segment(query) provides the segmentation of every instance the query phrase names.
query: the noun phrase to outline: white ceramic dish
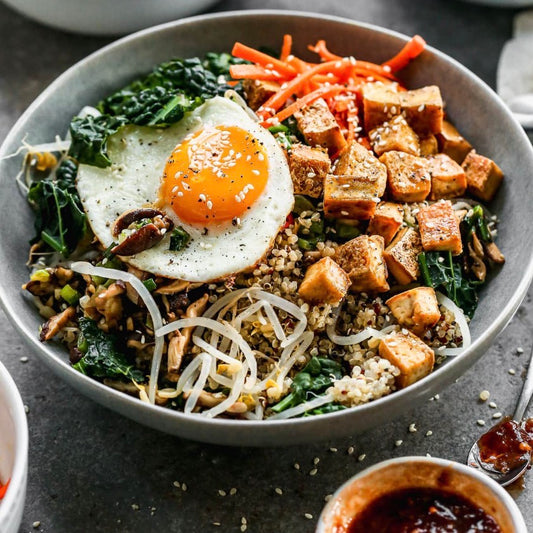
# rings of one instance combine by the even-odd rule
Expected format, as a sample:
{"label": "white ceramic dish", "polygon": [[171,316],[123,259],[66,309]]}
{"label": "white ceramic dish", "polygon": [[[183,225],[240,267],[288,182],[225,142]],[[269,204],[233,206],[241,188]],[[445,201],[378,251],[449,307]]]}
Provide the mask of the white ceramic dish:
{"label": "white ceramic dish", "polygon": [[322,512],[315,533],[345,533],[350,522],[358,513],[376,499],[392,491],[410,488],[432,488],[448,491],[463,497],[480,507],[497,522],[503,533],[527,533],[527,528],[520,511],[511,496],[498,484],[478,471],[459,463],[444,459],[420,457],[401,457],[381,462],[364,470],[349,480],[337,490]]}
{"label": "white ceramic dish", "polygon": [[5,497],[0,502],[0,533],[16,533],[20,525],[25,501],[27,477],[28,451],[28,432],[26,415],[21,397],[13,380],[4,365],[0,362],[0,479],[4,484],[9,478],[10,480]]}
{"label": "white ceramic dish", "polygon": [[214,4],[218,0],[111,0],[46,0],[1,0],[8,6],[34,20],[55,28],[77,33],[97,35],[119,35],[128,33],[160,23],[189,16],[202,11]]}
{"label": "white ceramic dish", "polygon": [[152,28],[122,39],[76,64],[44,91],[18,121],[0,149],[0,208],[10,221],[10,231],[0,232],[0,263],[4,268],[0,283],[0,300],[9,318],[33,351],[63,379],[90,398],[133,419],[157,429],[191,439],[229,445],[286,445],[351,435],[391,419],[437,393],[460,376],[484,353],[511,318],[525,295],[533,275],[533,232],[524,232],[523,228],[533,225],[533,212],[530,208],[533,151],[527,137],[508,109],[491,89],[459,63],[430,47],[401,75],[409,87],[437,84],[441,87],[451,119],[479,151],[498,162],[506,174],[504,185],[490,209],[501,216],[498,242],[508,262],[482,293],[479,308],[471,324],[473,344],[458,357],[450,358],[426,378],[389,396],[358,407],[331,414],[289,420],[247,421],[205,418],[147,404],[103,385],[71,368],[66,350],[59,344],[38,342],[38,331],[42,320],[30,299],[25,297],[20,288],[27,280],[27,243],[33,235],[33,213],[19,192],[14,179],[20,169],[21,159],[1,157],[16,152],[23,138],[32,145],[47,141],[66,131],[71,118],[85,105],[94,103],[160,62],[176,56],[189,57],[212,51],[229,51],[236,40],[255,46],[279,47],[283,33],[293,34],[297,53],[310,57],[306,45],[324,37],[333,51],[378,62],[393,56],[407,40],[405,36],[378,27],[333,17],[293,12],[248,11],[196,17]]}

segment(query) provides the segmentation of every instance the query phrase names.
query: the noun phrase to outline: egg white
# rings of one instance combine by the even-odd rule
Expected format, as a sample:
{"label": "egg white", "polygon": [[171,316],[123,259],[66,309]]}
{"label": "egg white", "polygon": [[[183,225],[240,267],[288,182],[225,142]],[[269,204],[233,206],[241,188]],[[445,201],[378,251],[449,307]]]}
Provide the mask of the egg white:
{"label": "egg white", "polygon": [[114,242],[111,227],[116,218],[126,210],[143,207],[156,201],[165,164],[173,149],[188,135],[209,126],[238,126],[250,132],[264,145],[268,160],[268,179],[264,191],[236,226],[230,223],[206,226],[208,230],[182,222],[169,207],[165,210],[178,226],[183,227],[192,237],[185,250],[173,251],[168,250],[170,235],[166,237],[154,247],[123,259],[137,268],[161,276],[197,282],[214,280],[251,268],[266,254],[292,208],[294,201],[292,180],[284,152],[271,134],[256,122],[237,104],[225,98],[215,97],[184,117],[181,121],[165,129],[129,125],[122,128],[107,140],[108,152],[112,165],[104,169],[80,164],[77,181],[79,194],[93,232],[106,248]]}

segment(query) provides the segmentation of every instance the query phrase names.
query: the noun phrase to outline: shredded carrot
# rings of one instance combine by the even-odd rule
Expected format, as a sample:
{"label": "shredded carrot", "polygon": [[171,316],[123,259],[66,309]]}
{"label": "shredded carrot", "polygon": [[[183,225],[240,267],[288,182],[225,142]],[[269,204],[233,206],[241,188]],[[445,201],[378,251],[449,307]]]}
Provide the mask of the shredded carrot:
{"label": "shredded carrot", "polygon": [[277,112],[293,94],[297,93],[314,75],[326,72],[330,72],[337,73],[349,68],[350,64],[349,60],[342,60],[338,61],[327,62],[313,66],[308,70],[298,75],[284,86],[282,85],[281,89],[266,101],[258,112],[258,115],[265,121],[269,114]]}
{"label": "shredded carrot", "polygon": [[304,107],[310,104],[314,101],[320,98],[324,98],[341,92],[346,90],[345,86],[339,85],[333,86],[323,86],[299,98],[293,103],[287,106],[274,116],[265,120],[262,124],[266,127],[272,126],[275,123],[282,122]]}
{"label": "shredded carrot", "polygon": [[8,488],[10,481],[9,479],[5,484],[6,485],[1,485],[0,483],[0,500],[4,498]]}
{"label": "shredded carrot", "polygon": [[323,61],[333,61],[342,59],[342,57],[334,54],[328,50],[326,44],[325,40],[320,40],[314,45],[309,45],[308,48],[311,51],[319,55]]}
{"label": "shredded carrot", "polygon": [[281,75],[257,65],[251,64],[238,64],[230,66],[230,74],[233,79],[243,79],[262,80],[269,81],[282,79]]}
{"label": "shredded carrot", "polygon": [[293,67],[282,61],[238,42],[235,42],[232,52],[232,55],[239,58],[250,61],[270,70],[274,70],[281,74],[292,76],[296,75],[296,71]]}
{"label": "shredded carrot", "polygon": [[388,67],[392,73],[407,67],[408,63],[422,53],[426,46],[425,40],[420,35],[416,35],[410,39],[398,54],[389,60],[383,63],[383,67]]}
{"label": "shredded carrot", "polygon": [[289,34],[285,34],[283,38],[283,42],[281,51],[280,60],[282,61],[286,61],[289,56],[291,55],[292,45],[292,36]]}

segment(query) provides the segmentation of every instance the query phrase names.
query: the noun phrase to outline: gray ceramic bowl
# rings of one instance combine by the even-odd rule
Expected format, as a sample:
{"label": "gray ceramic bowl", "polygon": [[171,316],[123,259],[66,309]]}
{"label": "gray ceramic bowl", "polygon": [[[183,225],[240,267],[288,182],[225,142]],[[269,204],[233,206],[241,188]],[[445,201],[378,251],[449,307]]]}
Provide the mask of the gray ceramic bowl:
{"label": "gray ceramic bowl", "polygon": [[0,209],[4,226],[0,234],[0,298],[10,319],[30,347],[55,373],[79,391],[98,402],[135,420],[160,430],[195,440],[232,445],[287,445],[353,434],[390,419],[421,401],[427,399],[455,380],[482,355],[511,318],[525,295],[532,277],[533,213],[529,201],[532,197],[533,150],[519,125],[491,89],[457,62],[430,48],[402,75],[412,88],[435,83],[441,87],[451,119],[480,152],[496,160],[506,174],[505,183],[491,208],[501,216],[499,242],[508,262],[484,291],[472,327],[473,345],[459,357],[451,358],[428,377],[402,391],[363,406],[333,414],[286,421],[254,422],[248,421],[210,420],[148,405],[104,386],[69,367],[67,352],[62,347],[38,342],[38,330],[41,319],[31,303],[21,293],[20,287],[26,280],[27,244],[33,233],[33,215],[17,188],[14,179],[20,167],[20,158],[1,159],[17,150],[25,135],[30,143],[44,142],[64,133],[71,118],[83,105],[93,103],[159,62],[174,56],[193,56],[209,51],[229,51],[236,39],[254,45],[279,46],[283,33],[292,33],[299,54],[305,54],[307,44],[325,37],[332,50],[373,61],[380,62],[396,53],[406,41],[406,37],[384,29],[331,17],[289,12],[255,11],[196,17],[146,30],[120,40],[85,59],[67,71],[44,91],[17,122],[0,150]]}

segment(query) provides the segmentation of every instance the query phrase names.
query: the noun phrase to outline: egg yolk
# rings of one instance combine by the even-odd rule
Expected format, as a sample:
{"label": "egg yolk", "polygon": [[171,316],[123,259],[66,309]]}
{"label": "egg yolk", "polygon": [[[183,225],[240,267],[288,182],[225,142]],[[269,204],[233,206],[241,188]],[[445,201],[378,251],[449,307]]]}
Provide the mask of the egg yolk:
{"label": "egg yolk", "polygon": [[174,149],[166,164],[160,190],[160,202],[170,205],[178,217],[186,223],[208,225],[240,218],[254,204],[265,188],[268,177],[268,164],[266,151],[261,142],[249,132],[237,126],[218,126],[203,129],[186,137],[184,141]]}

